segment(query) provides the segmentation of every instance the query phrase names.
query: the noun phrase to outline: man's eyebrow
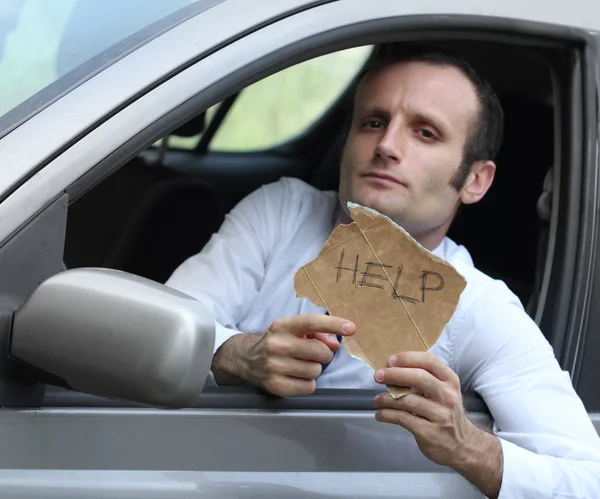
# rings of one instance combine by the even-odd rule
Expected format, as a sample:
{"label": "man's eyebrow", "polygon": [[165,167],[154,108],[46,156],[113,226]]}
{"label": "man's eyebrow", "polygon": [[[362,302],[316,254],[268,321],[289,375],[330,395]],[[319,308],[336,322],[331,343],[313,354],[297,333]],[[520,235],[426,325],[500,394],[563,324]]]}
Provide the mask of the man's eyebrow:
{"label": "man's eyebrow", "polygon": [[451,128],[444,119],[438,116],[424,112],[420,111],[414,113],[413,116],[416,120],[424,122],[429,124],[437,129],[439,133],[443,135],[447,135],[451,129]]}
{"label": "man's eyebrow", "polygon": [[391,115],[389,111],[379,106],[366,106],[360,110],[359,114],[362,116],[378,116],[389,121],[391,117]]}
{"label": "man's eyebrow", "polygon": [[[447,135],[451,129],[449,125],[443,118],[433,114],[422,111],[416,111],[412,113],[413,119],[430,124],[432,126],[442,135]],[[376,105],[368,105],[359,109],[359,116],[378,116],[388,121],[391,119],[391,112],[384,108]]]}

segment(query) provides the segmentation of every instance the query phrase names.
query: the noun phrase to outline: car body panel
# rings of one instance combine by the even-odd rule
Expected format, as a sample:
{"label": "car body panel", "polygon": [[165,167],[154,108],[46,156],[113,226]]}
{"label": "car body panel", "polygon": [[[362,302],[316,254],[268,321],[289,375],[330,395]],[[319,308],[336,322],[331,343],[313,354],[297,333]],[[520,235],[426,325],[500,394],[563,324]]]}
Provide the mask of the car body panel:
{"label": "car body panel", "polygon": [[[170,497],[302,497],[320,496],[458,498],[481,497],[462,477],[434,465],[418,454],[413,438],[400,427],[377,423],[370,411],[314,411],[220,410],[188,409],[175,411],[109,408],[98,409],[45,408],[40,410],[5,410],[0,413],[0,437],[4,444],[0,453],[0,497],[31,497],[43,490],[44,497],[160,497],[159,493],[168,493]],[[410,458],[396,462],[390,458],[399,447]],[[489,421],[484,417],[476,416],[472,419],[482,426]],[[600,414],[592,417],[596,428],[600,430]]]}
{"label": "car body panel", "polygon": [[[367,483],[362,484],[364,497],[386,497],[393,492],[397,498],[422,490],[422,497],[436,497],[444,490],[444,497],[480,497],[464,479],[427,461],[418,451],[412,437],[402,428],[376,422],[371,411],[234,411],[191,409],[172,411],[149,409],[91,409],[45,408],[40,410],[4,411],[0,413],[0,436],[4,443],[0,455],[0,496],[10,489],[12,497],[29,497],[31,483],[41,479],[46,490],[62,493],[73,486],[82,497],[96,497],[98,484],[118,494],[125,486],[130,494],[142,494],[162,487],[170,493],[188,493],[191,480],[198,495],[180,497],[227,497],[218,493],[232,492],[232,497],[299,497],[301,493],[354,495],[357,491],[351,487],[358,476],[386,472],[384,481],[388,486],[369,492]],[[390,458],[392,450],[397,448],[412,449],[402,461],[394,462]],[[127,475],[115,473],[115,470],[130,470]],[[240,496],[240,487],[249,495]]]}
{"label": "car body panel", "polygon": [[404,473],[400,483],[394,473],[338,473],[332,481],[332,475],[325,473],[312,473],[216,472],[169,472],[69,471],[37,471],[15,470],[11,471],[0,471],[0,498],[25,499],[43,496],[48,499],[74,499],[78,498],[99,499],[109,498],[114,499],[193,499],[197,498],[234,499],[275,497],[281,499],[298,499],[334,497],[415,499],[432,499],[440,497],[451,499],[466,499],[483,497],[460,476],[447,473],[442,476],[428,473]]}
{"label": "car body panel", "polygon": [[[185,409],[177,411],[113,408],[44,407],[36,409],[5,409],[0,412],[0,496],[11,497],[211,497],[481,497],[461,476],[428,462],[418,451],[412,437],[401,428],[376,422],[372,411],[314,411]],[[270,20],[313,3],[302,1],[256,2],[250,10],[246,0],[227,0],[144,45],[67,94],[0,140],[2,171],[0,182],[0,241],[4,241],[57,196],[90,174],[95,166],[106,162],[102,175],[108,173],[111,156],[127,142],[147,132],[158,121],[194,98],[198,104],[216,103],[222,92],[252,73],[262,58],[321,34],[371,21],[407,16],[422,19],[432,15],[441,26],[455,15],[467,16],[473,26],[486,17],[535,22],[590,29],[600,28],[600,4],[577,1],[568,4],[509,0],[504,2],[462,1],[390,2],[386,0],[342,0],[320,5],[269,24]],[[399,461],[393,458],[401,448],[407,457]],[[35,147],[24,148],[30,137],[36,137]],[[596,429],[600,430],[600,416],[592,415]],[[473,418],[485,425],[485,417],[474,414]],[[244,35],[263,22],[269,25]],[[145,63],[152,53],[153,65]]]}

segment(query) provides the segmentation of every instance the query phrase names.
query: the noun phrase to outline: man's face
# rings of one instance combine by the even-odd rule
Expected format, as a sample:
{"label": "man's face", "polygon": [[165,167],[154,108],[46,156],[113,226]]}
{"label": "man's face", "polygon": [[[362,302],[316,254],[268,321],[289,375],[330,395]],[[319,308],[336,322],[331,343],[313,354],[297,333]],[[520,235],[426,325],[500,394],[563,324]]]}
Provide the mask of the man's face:
{"label": "man's face", "polygon": [[478,111],[478,100],[472,83],[457,69],[451,66],[439,66],[418,62],[394,64],[366,77],[359,87],[356,95],[352,125],[342,154],[340,184],[340,199],[344,208],[348,200],[372,208],[386,215],[404,228],[418,240],[424,235],[438,231],[445,233],[460,203],[461,194],[450,184],[462,161],[464,146]]}

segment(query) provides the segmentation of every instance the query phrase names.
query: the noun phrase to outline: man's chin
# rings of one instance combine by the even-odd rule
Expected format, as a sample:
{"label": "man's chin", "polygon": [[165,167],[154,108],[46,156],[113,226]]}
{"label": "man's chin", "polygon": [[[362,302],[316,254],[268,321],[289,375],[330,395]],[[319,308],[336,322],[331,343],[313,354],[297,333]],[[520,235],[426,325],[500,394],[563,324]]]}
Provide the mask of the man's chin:
{"label": "man's chin", "polygon": [[353,202],[360,205],[365,207],[370,208],[378,212],[391,218],[391,213],[396,211],[387,201],[376,196],[357,196]]}

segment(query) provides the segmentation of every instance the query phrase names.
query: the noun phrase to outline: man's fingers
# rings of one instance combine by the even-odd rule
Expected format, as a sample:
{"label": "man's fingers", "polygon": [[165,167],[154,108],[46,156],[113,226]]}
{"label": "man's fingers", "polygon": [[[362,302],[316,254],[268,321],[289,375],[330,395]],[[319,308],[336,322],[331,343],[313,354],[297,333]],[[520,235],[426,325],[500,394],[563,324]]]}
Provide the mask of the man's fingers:
{"label": "man's fingers", "polygon": [[308,380],[281,375],[277,375],[270,378],[261,385],[267,391],[277,396],[284,397],[310,395],[316,390],[316,382],[313,380]]}
{"label": "man's fingers", "polygon": [[340,349],[341,345],[338,340],[337,335],[328,333],[314,333],[313,336],[316,339],[322,342],[334,352]]}
{"label": "man's fingers", "polygon": [[432,398],[439,401],[443,401],[443,394],[445,390],[444,383],[427,371],[419,368],[410,368],[392,367],[378,370],[375,374],[375,380],[381,384],[405,387],[412,387],[421,392],[427,397]]}
{"label": "man's fingers", "polygon": [[333,351],[322,342],[316,339],[297,338],[291,334],[278,334],[268,335],[265,337],[266,349],[266,358],[279,357],[294,358],[309,361],[313,361],[325,364],[331,361],[333,357]]}
{"label": "man's fingers", "polygon": [[442,420],[445,414],[441,412],[448,410],[439,404],[431,400],[416,394],[409,394],[399,399],[395,399],[388,393],[384,393],[376,396],[374,402],[376,408],[381,409],[392,409],[405,411],[425,419],[431,422],[437,422]]}
{"label": "man's fingers", "polygon": [[403,427],[415,435],[422,433],[425,426],[431,424],[425,419],[405,411],[384,408],[377,411],[375,415],[376,421],[395,424]]}
{"label": "man's fingers", "polygon": [[280,375],[303,379],[312,380],[316,379],[322,373],[322,364],[318,362],[302,360],[286,357],[274,357],[267,359],[265,367],[267,374],[271,376]]}
{"label": "man's fingers", "polygon": [[321,314],[305,314],[278,319],[274,321],[269,329],[269,333],[281,333],[286,332],[299,337],[312,333],[327,333],[345,336],[354,334],[356,328],[355,324],[342,318]]}
{"label": "man's fingers", "polygon": [[289,354],[292,357],[307,361],[314,361],[323,364],[329,363],[333,358],[333,352],[329,347],[319,340],[315,339],[297,339],[291,346]]}
{"label": "man's fingers", "polygon": [[440,359],[431,352],[403,352],[393,356],[389,360],[389,367],[417,368],[426,370],[441,381],[458,381],[457,375]]}

